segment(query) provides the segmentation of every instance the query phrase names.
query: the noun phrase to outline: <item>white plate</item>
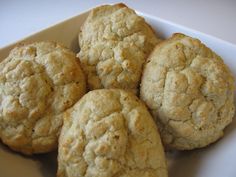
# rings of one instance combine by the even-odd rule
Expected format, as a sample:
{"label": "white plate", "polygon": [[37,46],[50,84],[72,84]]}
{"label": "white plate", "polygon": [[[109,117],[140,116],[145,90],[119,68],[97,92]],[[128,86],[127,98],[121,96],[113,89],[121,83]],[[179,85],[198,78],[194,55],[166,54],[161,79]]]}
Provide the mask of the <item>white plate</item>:
{"label": "white plate", "polygon": [[[236,162],[236,121],[234,120],[232,124],[226,129],[224,138],[206,148],[184,152],[176,152],[168,154],[167,155],[169,170],[169,177],[236,177],[236,170],[235,166]],[[56,158],[56,152],[42,155],[36,155],[32,157],[23,156],[10,150],[4,145],[0,144],[0,177],[55,177],[57,165]],[[225,63],[230,67],[236,77],[236,45],[227,42],[205,34],[184,27],[147,14],[139,13],[141,15],[148,21],[161,37],[165,38],[170,37],[172,33],[179,32],[198,38],[217,53],[224,58]],[[78,51],[77,36],[81,25],[87,16],[88,12],[82,14],[39,32],[13,44],[0,49],[0,60],[3,60],[7,56],[9,51],[18,43],[24,41],[32,41],[51,40],[60,42],[67,46],[76,52]]]}

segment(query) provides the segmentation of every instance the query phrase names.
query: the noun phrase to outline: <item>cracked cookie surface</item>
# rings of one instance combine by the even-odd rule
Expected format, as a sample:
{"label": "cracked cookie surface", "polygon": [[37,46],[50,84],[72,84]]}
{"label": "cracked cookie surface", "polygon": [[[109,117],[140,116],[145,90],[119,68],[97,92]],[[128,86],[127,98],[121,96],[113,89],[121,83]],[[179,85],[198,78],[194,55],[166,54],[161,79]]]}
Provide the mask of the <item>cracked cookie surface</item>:
{"label": "cracked cookie surface", "polygon": [[4,61],[0,63],[0,139],[12,149],[27,154],[49,152],[57,147],[57,140],[62,124],[62,114],[85,94],[86,90],[85,79],[74,53],[58,44],[51,42],[36,42],[38,43],[27,44],[16,47],[11,51],[9,55]]}
{"label": "cracked cookie surface", "polygon": [[81,32],[79,34],[79,39],[80,51],[78,54],[84,71],[87,76],[89,90],[104,88],[118,88],[130,90],[136,93],[140,82],[143,64],[154,47],[160,40],[156,37],[154,32],[144,19],[136,14],[134,10],[130,9],[123,4],[118,4],[114,5],[106,5],[98,7],[92,10],[81,28]]}
{"label": "cracked cookie surface", "polygon": [[160,133],[164,143],[168,147],[183,150],[203,147],[219,139],[223,134],[223,129],[231,122],[234,115],[234,79],[232,74],[221,58],[198,40],[181,34],[174,34],[171,38],[157,45],[147,61],[142,78],[140,92],[141,99],[145,102],[151,111],[160,129]]}
{"label": "cracked cookie surface", "polygon": [[150,114],[145,106],[134,94],[118,89],[104,89],[100,90],[95,90],[88,93],[68,111],[65,114],[64,123],[59,140],[58,167],[57,177],[119,177],[135,177],[139,176],[152,177],[167,177],[167,169],[163,149],[157,128]]}

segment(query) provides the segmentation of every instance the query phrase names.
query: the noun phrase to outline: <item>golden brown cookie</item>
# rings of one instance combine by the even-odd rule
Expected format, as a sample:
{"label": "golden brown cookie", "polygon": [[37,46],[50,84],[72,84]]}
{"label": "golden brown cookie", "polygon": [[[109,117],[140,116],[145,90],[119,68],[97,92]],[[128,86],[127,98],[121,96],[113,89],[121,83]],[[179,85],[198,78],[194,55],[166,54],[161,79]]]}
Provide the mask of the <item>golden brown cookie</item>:
{"label": "golden brown cookie", "polygon": [[150,26],[146,23],[144,19],[136,14],[135,11],[122,4],[118,4],[114,5],[106,5],[95,8],[91,11],[83,25],[79,34],[79,44],[81,49],[78,54],[84,71],[87,76],[89,90],[104,88],[120,88],[130,90],[136,93],[139,86],[143,64],[154,47],[160,40],[156,37],[154,32]]}
{"label": "golden brown cookie", "polygon": [[144,104],[133,94],[122,90],[114,89],[104,89],[100,90],[95,90],[88,93],[65,114],[64,123],[59,140],[58,169],[57,177],[78,177],[76,176],[97,177],[127,176],[132,177],[142,176],[151,177],[167,177],[167,169],[162,145],[157,128],[150,114]]}
{"label": "golden brown cookie", "polygon": [[8,56],[0,65],[0,139],[12,149],[27,154],[40,153],[49,152],[57,147],[57,140],[62,124],[62,114],[76,102],[85,94],[86,88],[85,79],[74,53],[62,46],[52,42],[38,42],[25,45],[21,45],[13,49]]}
{"label": "golden brown cookie", "polygon": [[159,127],[161,136],[165,145],[172,148],[183,150],[203,147],[215,141],[223,136],[223,129],[231,122],[234,115],[234,79],[232,74],[221,58],[198,40],[181,34],[174,34],[171,38],[156,46],[148,60],[143,73],[140,92],[142,100],[147,104],[156,120]]}

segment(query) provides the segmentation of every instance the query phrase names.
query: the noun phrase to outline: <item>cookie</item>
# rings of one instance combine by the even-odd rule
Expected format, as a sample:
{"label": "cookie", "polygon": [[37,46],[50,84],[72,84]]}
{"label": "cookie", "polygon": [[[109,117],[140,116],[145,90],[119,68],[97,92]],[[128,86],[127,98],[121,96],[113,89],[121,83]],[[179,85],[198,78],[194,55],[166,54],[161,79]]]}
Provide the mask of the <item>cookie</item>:
{"label": "cookie", "polygon": [[223,131],[226,126],[231,123],[234,113],[234,79],[232,74],[221,58],[198,40],[181,34],[174,34],[171,38],[156,46],[149,58],[143,72],[140,91],[141,98],[147,105],[150,109],[159,126],[162,139],[164,143],[167,147],[182,150],[186,150],[203,147],[217,140],[223,136]]}
{"label": "cookie", "polygon": [[16,47],[11,51],[9,55],[4,61],[0,63],[0,137],[3,143],[4,143],[14,150],[26,154],[41,153],[48,152],[56,148],[58,137],[63,122],[62,114],[83,96],[86,91],[85,77],[76,58],[75,54],[61,45],[51,42],[37,42],[35,43],[27,44]]}
{"label": "cookie", "polygon": [[142,176],[153,177],[167,177],[167,169],[162,145],[156,125],[144,104],[132,93],[117,89],[103,89],[91,91],[87,94],[68,111],[65,113],[64,122],[59,141],[58,166],[57,177],[75,177],[77,176],[96,177],[127,176],[132,177]]}
{"label": "cookie", "polygon": [[129,90],[136,93],[140,83],[142,68],[143,64],[154,47],[160,40],[156,37],[154,32],[150,26],[146,23],[144,19],[136,14],[135,11],[122,4],[117,4],[115,5],[106,5],[98,7],[92,10],[91,11],[81,28],[81,32],[79,34],[79,41],[80,51],[78,54],[84,71],[87,77],[89,90],[104,88],[117,88]]}

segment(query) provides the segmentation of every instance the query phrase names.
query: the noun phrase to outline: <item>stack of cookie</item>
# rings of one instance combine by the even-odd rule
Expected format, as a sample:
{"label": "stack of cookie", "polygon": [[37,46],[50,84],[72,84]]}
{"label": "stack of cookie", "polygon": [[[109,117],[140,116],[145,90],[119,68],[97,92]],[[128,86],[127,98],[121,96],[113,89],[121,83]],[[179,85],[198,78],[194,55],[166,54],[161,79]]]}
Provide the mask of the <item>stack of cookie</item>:
{"label": "stack of cookie", "polygon": [[224,128],[231,122],[234,115],[234,79],[231,72],[220,57],[198,40],[181,34],[175,34],[170,38],[163,41],[157,37],[151,26],[147,24],[143,18],[137,15],[135,11],[122,4],[100,6],[92,10],[81,28],[79,35],[80,52],[76,55],[68,49],[56,43],[50,42],[38,42],[20,45],[11,51],[9,55],[0,65],[0,139],[12,149],[25,154],[46,153],[58,148],[58,177],[103,177],[124,176],[135,177],[139,176],[154,177],[168,177],[163,144],[166,149],[188,150],[203,147],[218,140],[223,134]]}

